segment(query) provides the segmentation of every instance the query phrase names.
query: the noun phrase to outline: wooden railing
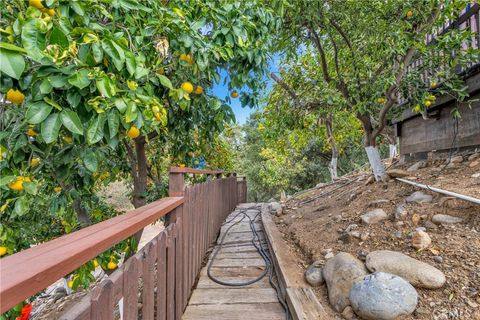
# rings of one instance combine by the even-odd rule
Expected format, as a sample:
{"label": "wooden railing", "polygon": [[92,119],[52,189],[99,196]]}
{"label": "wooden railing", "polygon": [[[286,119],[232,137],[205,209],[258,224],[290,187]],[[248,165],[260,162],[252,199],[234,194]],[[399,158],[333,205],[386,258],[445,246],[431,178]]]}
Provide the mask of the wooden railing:
{"label": "wooden railing", "polygon": [[[68,274],[120,241],[129,237],[165,215],[165,229],[108,277],[97,285],[92,291],[63,315],[60,319],[113,319],[115,312],[123,313],[123,319],[137,319],[140,311],[143,319],[180,319],[200,270],[204,256],[210,245],[216,238],[223,221],[239,202],[239,193],[244,201],[246,192],[245,180],[237,181],[236,174],[229,174],[224,179],[222,171],[201,170],[188,168],[171,168],[170,175],[169,197],[160,200],[122,215],[7,257],[0,260],[0,294],[1,314],[18,303],[42,290],[60,278]],[[207,182],[186,186],[184,182],[184,174],[207,174]]]}

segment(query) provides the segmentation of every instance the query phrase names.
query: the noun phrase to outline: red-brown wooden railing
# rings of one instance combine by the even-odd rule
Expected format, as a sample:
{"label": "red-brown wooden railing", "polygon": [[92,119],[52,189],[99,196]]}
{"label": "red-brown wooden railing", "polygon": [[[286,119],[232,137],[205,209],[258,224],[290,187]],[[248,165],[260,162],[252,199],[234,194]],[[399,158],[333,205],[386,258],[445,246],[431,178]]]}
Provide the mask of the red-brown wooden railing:
{"label": "red-brown wooden railing", "polygon": [[[222,171],[185,168],[171,168],[170,175],[169,197],[160,200],[122,215],[7,257],[0,259],[0,300],[1,314],[18,303],[42,290],[60,278],[68,274],[120,241],[127,238],[165,215],[165,229],[108,277],[97,285],[92,291],[63,315],[60,319],[114,319],[114,312],[120,312],[118,303],[122,300],[123,319],[138,319],[140,311],[143,319],[180,319],[202,264],[206,252],[217,236],[223,221],[239,202],[246,199],[246,180],[237,181],[236,174],[229,174],[222,179]],[[184,174],[207,174],[207,182],[185,186]]]}

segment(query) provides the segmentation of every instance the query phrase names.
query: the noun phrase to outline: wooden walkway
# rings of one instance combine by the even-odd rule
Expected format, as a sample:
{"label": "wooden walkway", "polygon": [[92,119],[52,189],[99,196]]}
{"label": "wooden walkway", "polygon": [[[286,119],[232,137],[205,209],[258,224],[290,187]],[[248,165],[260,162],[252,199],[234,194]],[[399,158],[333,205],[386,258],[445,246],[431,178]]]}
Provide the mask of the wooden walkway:
{"label": "wooden walkway", "polygon": [[[207,276],[207,265],[202,270],[196,287],[191,295],[188,305],[182,318],[184,320],[227,320],[254,319],[285,320],[285,312],[278,300],[276,292],[270,284],[268,274],[261,280],[251,285],[239,287],[224,286],[216,283]],[[249,219],[245,218],[241,222],[233,226],[228,233],[221,248],[215,259],[211,270],[214,277],[223,281],[232,282],[244,282],[255,278],[260,275],[265,268],[265,263],[251,242],[252,234],[249,224]],[[260,236],[264,241],[263,227],[261,221],[260,208],[254,204],[242,204],[226,218],[227,224],[223,225],[214,252],[228,227],[240,220],[243,215],[236,216],[242,209],[252,219],[256,217],[255,224]]]}

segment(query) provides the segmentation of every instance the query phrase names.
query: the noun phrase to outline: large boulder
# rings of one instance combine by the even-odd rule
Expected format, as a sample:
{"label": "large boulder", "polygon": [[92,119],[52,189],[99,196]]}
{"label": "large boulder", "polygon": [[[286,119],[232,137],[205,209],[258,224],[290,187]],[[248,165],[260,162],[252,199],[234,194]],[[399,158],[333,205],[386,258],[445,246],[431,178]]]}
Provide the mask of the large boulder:
{"label": "large boulder", "polygon": [[381,272],[376,272],[366,276],[364,279],[353,284],[350,294],[350,299],[351,305],[356,314],[362,317],[362,319],[381,320],[393,320],[399,317],[411,314],[415,310],[418,300],[418,294],[412,285],[402,278],[392,274]]}
{"label": "large boulder", "polygon": [[417,260],[399,252],[384,250],[370,252],[366,258],[366,266],[371,272],[375,272],[379,271],[393,274],[402,277],[415,287],[433,289],[442,287],[446,281],[445,275],[438,269],[424,262]]}
{"label": "large boulder", "polygon": [[367,225],[374,224],[379,222],[387,218],[387,215],[383,209],[374,209],[362,215],[361,218],[362,222]]}
{"label": "large boulder", "polygon": [[344,252],[340,252],[332,258],[327,261],[323,269],[323,276],[327,285],[330,304],[336,311],[341,313],[350,303],[349,297],[352,286],[355,282],[361,280],[367,274],[367,270],[362,262],[350,254]]}

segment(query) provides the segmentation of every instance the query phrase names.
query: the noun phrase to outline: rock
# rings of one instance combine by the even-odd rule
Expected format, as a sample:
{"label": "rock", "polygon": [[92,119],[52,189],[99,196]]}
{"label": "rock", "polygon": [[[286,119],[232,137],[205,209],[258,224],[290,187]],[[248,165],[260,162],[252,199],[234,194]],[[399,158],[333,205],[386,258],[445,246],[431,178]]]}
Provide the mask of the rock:
{"label": "rock", "polygon": [[437,214],[432,217],[432,222],[436,224],[454,224],[463,222],[463,219],[461,218],[443,214]]}
{"label": "rock", "polygon": [[370,176],[365,182],[365,186],[366,185],[372,184],[375,180],[374,176]]}
{"label": "rock", "polygon": [[350,233],[349,232],[358,228],[358,225],[356,224],[350,224],[345,230],[346,233]]}
{"label": "rock", "polygon": [[355,313],[364,319],[381,320],[393,320],[399,317],[411,314],[415,310],[418,300],[418,295],[414,287],[402,278],[395,275],[382,272],[377,272],[368,275],[361,281],[354,283],[350,293],[350,299],[352,307]]}
{"label": "rock", "polygon": [[420,261],[398,252],[386,250],[372,251],[366,258],[366,267],[372,272],[380,271],[394,274],[403,278],[416,287],[434,289],[442,287],[445,283],[446,279],[444,274],[441,271],[427,263]]}
{"label": "rock", "polygon": [[470,176],[473,178],[480,178],[480,172],[476,173],[475,173]]}
{"label": "rock", "polygon": [[427,203],[432,201],[433,197],[430,195],[426,194],[421,191],[417,191],[413,193],[408,197],[406,199],[407,202],[423,203]]}
{"label": "rock", "polygon": [[367,274],[367,270],[362,262],[348,253],[341,252],[327,261],[323,269],[323,276],[327,285],[330,304],[338,312],[342,312],[346,307],[350,305],[349,295],[353,284],[357,281],[361,280]]}
{"label": "rock", "polygon": [[366,231],[363,231],[362,233],[361,231],[360,238],[363,242],[364,241],[369,237],[370,233]]}
{"label": "rock", "polygon": [[418,227],[414,230],[419,231],[427,232],[425,231],[427,231],[425,227]]}
{"label": "rock", "polygon": [[340,240],[345,244],[347,244],[351,242],[351,238],[352,236],[348,233],[342,233],[340,237],[339,236],[339,240]]}
{"label": "rock", "polygon": [[326,254],[325,257],[326,260],[333,258],[334,256],[333,252],[330,252]]}
{"label": "rock", "polygon": [[419,230],[417,230],[414,234],[412,238],[412,247],[419,250],[425,249],[431,245],[431,240],[430,236],[426,232]]}
{"label": "rock", "polygon": [[343,318],[347,320],[351,320],[355,319],[355,315],[353,311],[352,307],[348,306],[343,310],[342,314],[341,312]]}
{"label": "rock", "polygon": [[408,213],[408,212],[403,204],[399,204],[395,209],[395,219],[398,220],[403,220],[407,217]]}
{"label": "rock", "polygon": [[320,251],[323,256],[324,254],[324,256],[329,253],[333,251],[333,249],[331,248],[326,248],[328,249],[323,249]]}
{"label": "rock", "polygon": [[367,225],[377,223],[387,218],[387,215],[383,209],[374,209],[362,215],[361,218],[362,222]]}
{"label": "rock", "polygon": [[322,271],[322,267],[319,261],[316,261],[309,266],[305,272],[305,278],[308,283],[313,287],[317,287],[324,283],[323,273]]}
{"label": "rock", "polygon": [[387,170],[386,172],[390,177],[395,178],[399,178],[406,177],[412,174],[408,173],[410,172],[400,169],[389,169],[391,170]]}
{"label": "rock", "polygon": [[370,253],[367,251],[362,249],[357,252],[357,254],[358,258],[363,261],[365,261],[367,256]]}
{"label": "rock", "polygon": [[472,168],[476,167],[480,165],[480,160],[475,160],[477,161],[473,161],[469,163],[469,167]]}
{"label": "rock", "polygon": [[463,160],[463,156],[454,156],[456,157],[452,157],[450,160],[450,163],[462,163],[464,159]]}
{"label": "rock", "polygon": [[270,212],[275,215],[280,216],[282,215],[282,207],[280,203],[276,202],[271,202],[270,205]]}
{"label": "rock", "polygon": [[394,234],[395,238],[401,239],[403,236],[403,235],[402,231],[396,231]]}
{"label": "rock", "polygon": [[336,215],[333,217],[333,221],[335,222],[338,222],[342,220],[342,215]]}
{"label": "rock", "polygon": [[383,204],[387,204],[391,202],[390,201],[386,199],[378,199],[380,200],[375,200],[370,202],[368,205],[368,207],[377,207]]}
{"label": "rock", "polygon": [[438,229],[438,226],[432,222],[431,221],[427,221],[424,223],[424,227],[428,230],[434,230]]}
{"label": "rock", "polygon": [[475,153],[471,155],[468,157],[468,161],[472,161],[478,158],[480,158],[480,153],[476,152],[478,153]]}
{"label": "rock", "polygon": [[434,256],[433,259],[435,262],[440,264],[443,263],[443,257],[441,256]]}
{"label": "rock", "polygon": [[355,230],[356,231],[353,231],[349,232],[350,235],[355,238],[361,239],[361,234],[360,232]]}
{"label": "rock", "polygon": [[428,164],[424,161],[420,161],[416,163],[411,166],[407,169],[408,172],[420,170],[419,169],[425,168],[427,165]]}

